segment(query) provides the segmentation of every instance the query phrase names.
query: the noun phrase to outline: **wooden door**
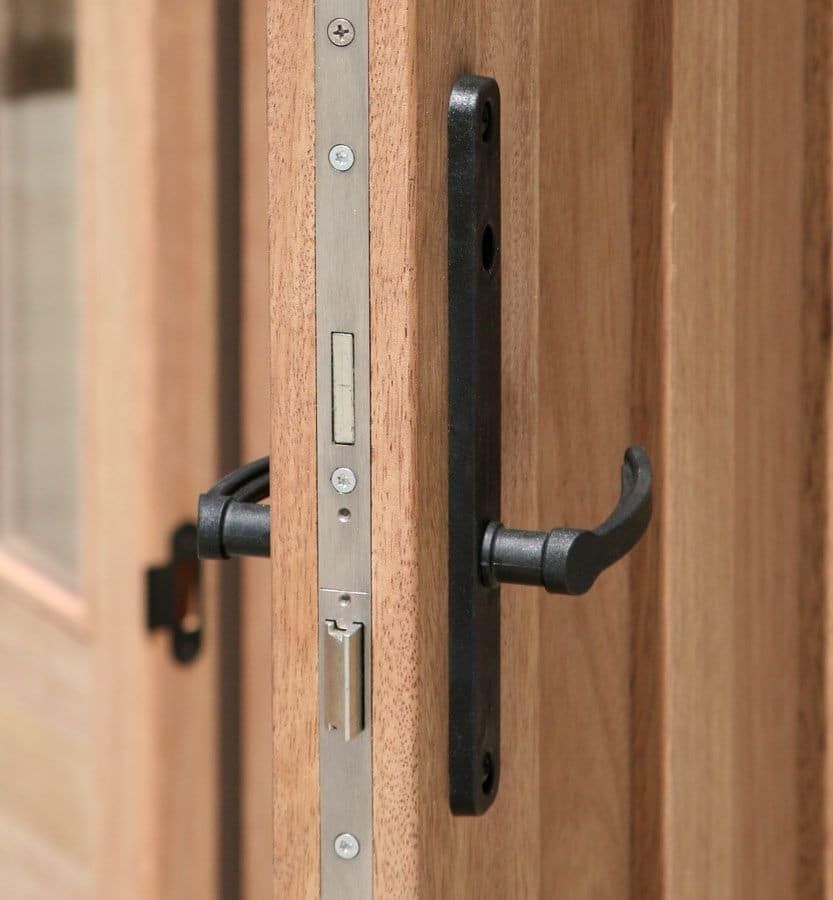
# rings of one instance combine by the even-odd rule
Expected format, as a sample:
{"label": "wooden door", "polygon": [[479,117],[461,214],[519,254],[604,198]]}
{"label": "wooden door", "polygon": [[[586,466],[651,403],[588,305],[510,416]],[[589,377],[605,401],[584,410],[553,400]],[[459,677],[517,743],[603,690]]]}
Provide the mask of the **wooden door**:
{"label": "wooden door", "polygon": [[[626,2],[369,0],[354,27],[367,29],[368,126],[372,637],[372,893],[384,898],[543,897],[818,897],[830,891],[828,722],[828,387],[830,368],[830,191],[831,7],[827,1],[630,0]],[[446,273],[446,112],[451,86],[464,71],[495,77],[502,95],[502,501],[504,521],[525,529],[600,522],[613,503],[621,451],[632,441],[645,445],[654,463],[654,518],[645,541],[580,599],[504,587],[502,603],[502,773],[497,801],[482,818],[453,817],[448,805]],[[332,846],[321,830],[319,768],[316,356],[317,183],[329,162],[316,145],[316,33],[340,13],[323,0],[270,0],[268,14],[272,344],[273,574],[275,896],[318,897]]]}
{"label": "wooden door", "polygon": [[[148,630],[146,571],[169,560],[171,533],[181,522],[195,519],[197,495],[252,447],[263,447],[267,382],[256,322],[265,320],[265,218],[252,208],[265,181],[263,59],[264,18],[257,4],[191,3],[9,0],[0,4],[0,616],[0,896],[24,898],[161,898],[261,896],[269,875],[270,830],[261,823],[269,782],[269,659],[253,650],[263,630],[254,612],[241,624],[242,592],[257,602],[257,569],[229,591],[209,565],[202,571],[203,641],[199,656],[186,666],[173,658],[169,633]],[[241,231],[241,161],[246,173],[248,230]],[[244,249],[247,293],[241,301]]]}

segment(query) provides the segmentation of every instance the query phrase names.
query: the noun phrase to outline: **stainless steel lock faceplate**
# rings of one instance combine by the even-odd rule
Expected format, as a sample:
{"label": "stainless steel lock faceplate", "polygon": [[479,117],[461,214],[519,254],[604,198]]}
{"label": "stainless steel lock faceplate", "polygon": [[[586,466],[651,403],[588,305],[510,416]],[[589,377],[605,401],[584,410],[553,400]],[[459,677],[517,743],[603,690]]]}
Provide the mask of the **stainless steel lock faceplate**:
{"label": "stainless steel lock faceplate", "polygon": [[321,894],[324,900],[369,900],[372,896],[371,649],[372,645],[370,545],[369,251],[368,64],[368,0],[315,0],[315,183],[318,515],[320,800],[321,823]]}

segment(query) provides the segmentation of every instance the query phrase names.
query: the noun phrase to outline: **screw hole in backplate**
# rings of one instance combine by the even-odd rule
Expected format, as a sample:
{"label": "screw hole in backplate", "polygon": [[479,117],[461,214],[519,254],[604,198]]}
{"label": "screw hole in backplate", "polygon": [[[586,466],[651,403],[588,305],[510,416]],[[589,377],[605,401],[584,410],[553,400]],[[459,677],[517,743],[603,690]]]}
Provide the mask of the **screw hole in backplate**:
{"label": "screw hole in backplate", "polygon": [[488,272],[491,272],[495,261],[495,244],[494,233],[491,225],[487,225],[483,232],[481,246],[481,255],[483,268]]}
{"label": "screw hole in backplate", "polygon": [[482,763],[483,771],[482,789],[484,794],[487,795],[491,793],[494,785],[494,767],[492,757],[490,753],[486,752],[483,757]]}
{"label": "screw hole in backplate", "polygon": [[488,142],[491,138],[493,127],[493,113],[491,104],[488,100],[483,107],[481,119],[481,137],[484,142]]}

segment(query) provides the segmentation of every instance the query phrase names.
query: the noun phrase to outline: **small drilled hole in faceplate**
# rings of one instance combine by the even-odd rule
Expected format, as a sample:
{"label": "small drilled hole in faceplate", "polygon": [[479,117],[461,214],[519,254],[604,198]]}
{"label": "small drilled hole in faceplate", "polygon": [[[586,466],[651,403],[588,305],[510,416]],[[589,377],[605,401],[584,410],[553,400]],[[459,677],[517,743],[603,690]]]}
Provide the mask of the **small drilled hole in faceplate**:
{"label": "small drilled hole in faceplate", "polygon": [[486,752],[483,757],[482,764],[483,777],[482,780],[482,789],[484,794],[487,795],[491,793],[494,785],[495,776],[493,759],[490,753]]}
{"label": "small drilled hole in faceplate", "polygon": [[352,514],[350,509],[346,508],[341,508],[338,512],[338,518],[340,523],[346,524],[351,521]]}
{"label": "small drilled hole in faceplate", "polygon": [[339,604],[344,607],[348,607],[351,603],[351,595],[348,593],[344,593],[339,596]]}
{"label": "small drilled hole in faceplate", "polygon": [[484,142],[488,142],[492,136],[493,126],[493,109],[490,101],[486,101],[483,107],[481,119],[481,137]]}
{"label": "small drilled hole in faceplate", "polygon": [[496,251],[494,233],[491,225],[487,225],[483,232],[481,244],[482,265],[487,272],[491,272],[494,264]]}

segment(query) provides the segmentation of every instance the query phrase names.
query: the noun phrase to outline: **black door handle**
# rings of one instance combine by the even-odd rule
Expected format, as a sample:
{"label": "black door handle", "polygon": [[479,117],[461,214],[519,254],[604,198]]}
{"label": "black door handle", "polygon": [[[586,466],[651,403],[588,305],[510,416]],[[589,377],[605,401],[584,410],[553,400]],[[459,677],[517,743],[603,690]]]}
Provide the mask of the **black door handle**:
{"label": "black door handle", "polygon": [[265,456],[228,474],[199,498],[197,526],[197,555],[203,559],[227,559],[233,556],[246,555],[268,557],[270,553],[270,509],[258,502],[269,497],[269,457]]}
{"label": "black door handle", "polygon": [[543,586],[550,593],[577,595],[588,591],[600,573],[628,553],[638,541],[648,526],[652,511],[652,468],[646,452],[640,446],[631,446],[626,452],[621,472],[621,496],[612,514],[595,530],[580,530],[564,527],[555,528],[549,532],[506,529],[501,522],[490,521],[485,531],[481,552],[481,575],[485,584],[495,586],[500,582]]}

